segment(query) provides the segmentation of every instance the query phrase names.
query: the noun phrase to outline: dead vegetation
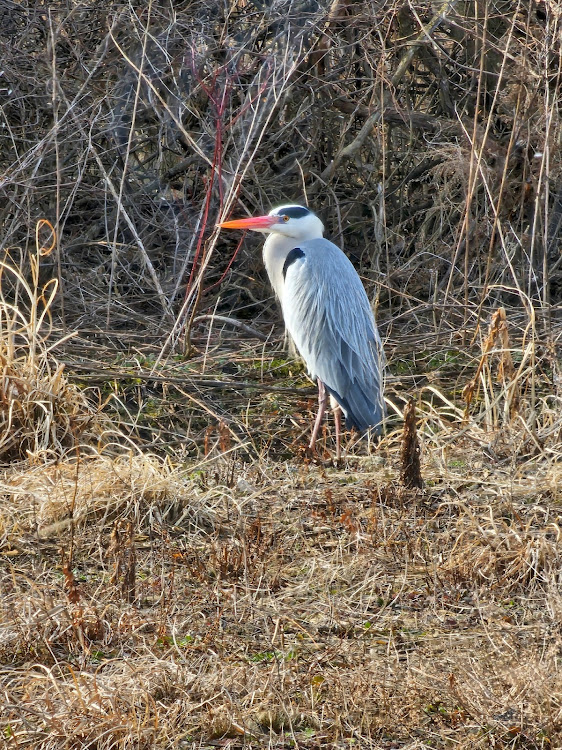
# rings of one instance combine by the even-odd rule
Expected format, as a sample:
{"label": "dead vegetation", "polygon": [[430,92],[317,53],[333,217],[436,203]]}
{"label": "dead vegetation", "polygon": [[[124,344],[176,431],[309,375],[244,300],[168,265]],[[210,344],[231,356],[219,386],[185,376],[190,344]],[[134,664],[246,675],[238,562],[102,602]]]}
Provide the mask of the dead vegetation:
{"label": "dead vegetation", "polygon": [[168,333],[172,317],[180,328],[194,317],[195,307],[268,323],[254,252],[216,251],[216,220],[233,209],[260,210],[278,202],[308,200],[325,219],[329,234],[361,265],[368,284],[376,292],[383,331],[390,334],[397,319],[401,332],[436,323],[441,332],[479,324],[483,307],[519,306],[524,294],[532,305],[559,301],[562,269],[559,256],[561,204],[560,13],[555,2],[410,4],[331,2],[275,2],[266,13],[258,2],[232,3],[220,8],[202,0],[188,0],[173,8],[152,1],[142,10],[127,6],[50,4],[47,14],[40,4],[8,5],[3,11],[3,122],[0,131],[0,187],[9,198],[2,211],[2,247],[19,248],[27,263],[28,232],[38,218],[49,217],[58,233],[50,269],[59,282],[61,312],[68,324],[85,329]]}
{"label": "dead vegetation", "polygon": [[[40,286],[40,265],[42,258],[49,255],[55,244],[54,232],[50,223],[42,220],[36,226],[36,254],[30,256],[30,282],[25,279],[23,270],[17,267],[8,255],[0,264],[0,385],[0,458],[3,463],[30,457],[39,458],[42,454],[58,456],[66,448],[77,447],[89,429],[91,435],[96,422],[96,415],[84,394],[69,382],[64,373],[64,366],[57,361],[51,352],[67,338],[53,334],[52,308],[58,285],[55,278]],[[45,246],[39,236],[46,227],[49,234],[49,245]]]}
{"label": "dead vegetation", "polygon": [[[291,463],[247,465],[217,458],[210,473],[190,478],[180,472],[152,471],[138,483],[136,461],[119,468],[124,490],[130,476],[130,494],[116,510],[111,493],[91,492],[90,524],[83,515],[75,526],[72,572],[61,568],[61,542],[67,550],[71,532],[63,527],[39,531],[16,475],[2,487],[14,520],[3,551],[7,574],[3,582],[2,656],[4,684],[4,731],[13,746],[59,747],[66,743],[105,748],[107,738],[120,747],[271,746],[348,746],[350,738],[367,747],[459,746],[542,747],[555,746],[562,726],[562,683],[559,668],[560,565],[559,466],[519,482],[496,466],[479,488],[473,478],[459,478],[430,464],[431,490],[408,496],[388,482],[396,466],[374,466],[376,456],[336,472]],[[44,476],[45,494],[62,479]],[[102,475],[86,464],[74,473],[92,472],[98,483]]]}
{"label": "dead vegetation", "polygon": [[[366,748],[551,749],[562,746],[561,595],[562,420],[560,220],[562,209],[560,10],[555,2],[484,3],[248,2],[218,4],[189,0],[166,4],[5,3],[0,10],[0,181],[1,271],[0,284],[0,737],[7,748]],[[388,359],[388,430],[377,447],[348,434],[342,467],[332,468],[332,427],[325,425],[317,465],[302,455],[316,396],[300,365],[285,354],[278,314],[256,259],[257,243],[217,237],[215,221],[231,212],[265,210],[277,202],[306,200],[321,213],[330,234],[356,262],[375,305]]]}
{"label": "dead vegetation", "polygon": [[404,426],[401,441],[401,459],[400,482],[406,489],[423,488],[423,480],[421,472],[420,451],[420,447],[417,433],[415,404],[413,400],[410,400],[404,410]]}

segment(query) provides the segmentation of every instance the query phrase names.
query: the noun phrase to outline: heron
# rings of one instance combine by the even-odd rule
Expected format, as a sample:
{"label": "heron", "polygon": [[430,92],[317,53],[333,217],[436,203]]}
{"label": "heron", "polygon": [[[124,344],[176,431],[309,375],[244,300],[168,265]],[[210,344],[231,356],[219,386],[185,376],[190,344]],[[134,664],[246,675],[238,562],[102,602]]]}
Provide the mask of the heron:
{"label": "heron", "polygon": [[341,459],[341,410],[345,417],[346,426],[365,434],[371,430],[379,436],[385,412],[383,396],[384,357],[381,340],[366,291],[351,261],[338,246],[324,238],[324,226],[320,218],[305,206],[288,204],[273,208],[269,214],[221,222],[220,228],[251,230],[267,234],[263,249],[263,260],[271,284],[280,303],[286,328],[306,365],[310,376],[318,384],[318,409],[308,448],[313,454],[329,396],[335,419],[336,461]]}

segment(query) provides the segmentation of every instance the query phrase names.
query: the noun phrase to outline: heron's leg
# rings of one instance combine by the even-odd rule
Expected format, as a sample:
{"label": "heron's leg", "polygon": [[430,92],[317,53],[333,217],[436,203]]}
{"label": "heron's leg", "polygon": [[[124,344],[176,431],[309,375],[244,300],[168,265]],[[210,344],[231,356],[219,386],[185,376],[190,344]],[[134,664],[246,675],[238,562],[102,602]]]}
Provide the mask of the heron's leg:
{"label": "heron's leg", "polygon": [[336,462],[339,462],[341,458],[341,409],[339,405],[336,405],[333,410],[335,423],[336,454]]}
{"label": "heron's leg", "polygon": [[311,436],[311,439],[309,445],[309,450],[314,451],[315,445],[322,420],[325,412],[327,401],[327,396],[323,382],[318,378],[318,412]]}

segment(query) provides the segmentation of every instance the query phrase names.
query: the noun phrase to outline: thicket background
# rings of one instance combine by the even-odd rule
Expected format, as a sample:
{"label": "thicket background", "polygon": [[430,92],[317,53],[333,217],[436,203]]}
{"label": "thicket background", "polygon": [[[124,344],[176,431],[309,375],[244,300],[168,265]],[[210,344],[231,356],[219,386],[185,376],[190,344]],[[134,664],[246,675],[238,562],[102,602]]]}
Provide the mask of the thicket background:
{"label": "thicket background", "polygon": [[394,327],[419,331],[426,318],[443,329],[477,325],[482,305],[494,306],[498,300],[520,307],[558,305],[561,297],[560,229],[562,212],[560,6],[554,2],[310,2],[2,3],[0,30],[2,50],[0,153],[2,248],[25,259],[36,220],[48,218],[56,228],[57,244],[48,269],[60,279],[59,314],[69,328],[167,333],[188,292],[192,294],[182,314],[191,313],[195,286],[202,288],[201,308],[212,310],[220,294],[218,312],[259,319],[266,298],[257,242],[248,242],[223,279],[235,247],[233,236],[216,238],[215,221],[226,214],[265,211],[277,203],[307,201],[323,218],[330,238],[344,247],[361,271],[377,305],[384,335]]}

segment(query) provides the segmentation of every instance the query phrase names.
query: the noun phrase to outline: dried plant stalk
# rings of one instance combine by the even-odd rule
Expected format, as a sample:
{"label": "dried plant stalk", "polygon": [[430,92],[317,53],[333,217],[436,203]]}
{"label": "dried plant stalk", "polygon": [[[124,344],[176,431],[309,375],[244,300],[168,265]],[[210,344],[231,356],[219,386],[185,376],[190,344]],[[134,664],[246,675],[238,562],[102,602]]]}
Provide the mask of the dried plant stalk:
{"label": "dried plant stalk", "polygon": [[503,388],[507,415],[509,420],[514,417],[518,409],[520,389],[517,373],[510,350],[510,340],[505,309],[501,307],[493,314],[490,324],[488,333],[482,347],[483,351],[474,376],[463,389],[463,398],[465,402],[465,420],[468,420],[469,410],[480,383],[487,383],[488,392],[484,395],[488,403],[492,403],[493,385],[490,376],[485,381],[482,375],[496,344],[500,345],[497,377]]}
{"label": "dried plant stalk", "polygon": [[[54,347],[63,343],[74,334],[55,338],[52,319],[52,311],[58,288],[57,279],[50,279],[41,286],[40,275],[41,260],[52,252],[56,242],[54,229],[48,220],[39,220],[36,226],[36,253],[30,257],[30,267],[28,272],[8,260],[0,261],[0,459],[6,461],[24,458],[31,454],[54,450],[59,453],[77,444],[87,430],[95,426],[96,415],[82,392],[69,383],[63,372],[64,366],[55,361],[51,353]],[[46,228],[49,234],[47,245],[42,238]]]}
{"label": "dried plant stalk", "polygon": [[420,455],[421,453],[416,424],[416,412],[414,400],[410,399],[404,410],[404,424],[401,442],[400,459],[401,466],[400,471],[400,481],[403,486],[410,489],[423,487],[423,481],[421,473],[421,468]]}

